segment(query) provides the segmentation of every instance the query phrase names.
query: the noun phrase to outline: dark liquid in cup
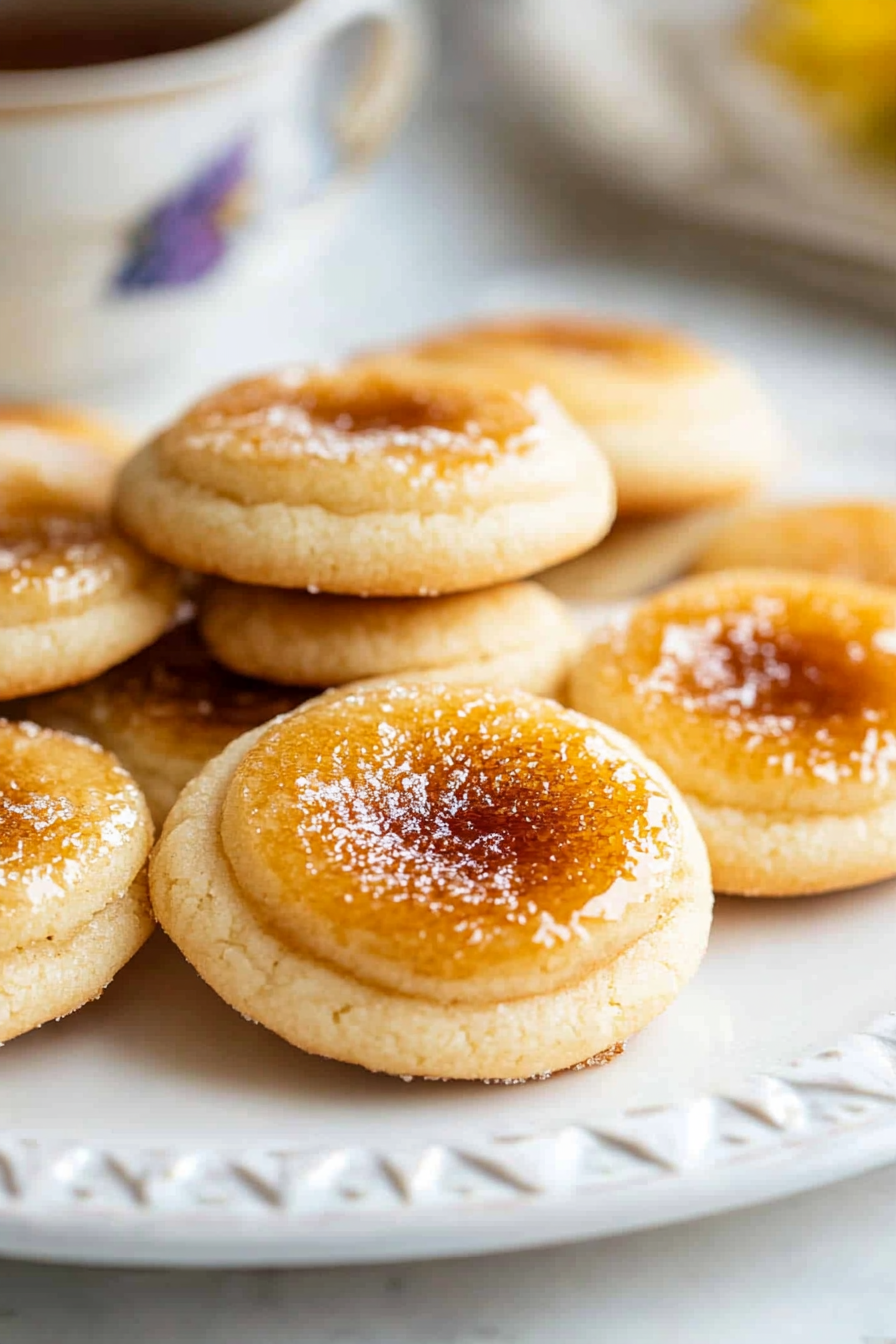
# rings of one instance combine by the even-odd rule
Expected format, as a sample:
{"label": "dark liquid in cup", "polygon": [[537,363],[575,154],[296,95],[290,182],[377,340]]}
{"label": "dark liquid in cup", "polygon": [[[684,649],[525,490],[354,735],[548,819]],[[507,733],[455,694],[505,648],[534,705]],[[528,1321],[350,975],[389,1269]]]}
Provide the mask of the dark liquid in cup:
{"label": "dark liquid in cup", "polygon": [[127,15],[119,12],[105,15],[103,21],[83,15],[32,18],[26,15],[3,15],[0,9],[0,72],[54,70],[107,64],[192,48],[234,34],[249,25],[235,17],[165,12],[154,18]]}

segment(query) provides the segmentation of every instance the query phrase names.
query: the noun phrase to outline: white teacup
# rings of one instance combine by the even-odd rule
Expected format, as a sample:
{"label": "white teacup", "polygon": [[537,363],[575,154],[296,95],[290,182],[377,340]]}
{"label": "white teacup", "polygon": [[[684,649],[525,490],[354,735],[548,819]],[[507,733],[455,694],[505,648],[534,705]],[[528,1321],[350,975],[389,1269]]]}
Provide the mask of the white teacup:
{"label": "white teacup", "polygon": [[[174,40],[187,12],[206,30],[232,32],[197,45],[106,63],[51,70],[0,71],[0,393],[19,397],[48,396],[106,383],[117,375],[181,356],[209,320],[224,321],[240,285],[277,273],[311,252],[364,163],[385,141],[409,101],[418,63],[421,36],[412,0],[167,0],[90,0],[91,23],[106,11],[110,28],[125,14],[171,23]],[[339,103],[329,135],[321,135],[317,78],[328,43],[339,31],[368,20],[368,58]],[[46,0],[0,0],[0,30],[20,12],[50,11]],[[71,0],[55,0],[59,16],[72,15]]]}

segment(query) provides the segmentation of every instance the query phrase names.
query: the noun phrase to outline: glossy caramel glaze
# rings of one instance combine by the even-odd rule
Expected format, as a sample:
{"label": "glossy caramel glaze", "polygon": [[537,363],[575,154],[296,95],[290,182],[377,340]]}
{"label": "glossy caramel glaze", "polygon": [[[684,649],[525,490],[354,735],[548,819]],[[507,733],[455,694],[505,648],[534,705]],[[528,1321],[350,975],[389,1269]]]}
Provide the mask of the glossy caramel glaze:
{"label": "glossy caramel glaze", "polygon": [[762,788],[777,781],[791,798],[816,790],[828,795],[824,807],[849,806],[849,786],[857,786],[865,799],[896,787],[896,596],[885,589],[809,576],[757,570],[718,574],[684,582],[639,605],[626,627],[604,632],[574,678],[573,701],[633,735],[686,788],[708,800],[776,805]]}
{"label": "glossy caramel glaze", "polygon": [[20,933],[24,942],[36,933],[34,924],[46,924],[39,932],[49,935],[59,921],[67,923],[83,888],[90,888],[125,866],[110,894],[120,894],[139,867],[152,840],[144,803],[134,783],[111,756],[87,742],[26,723],[15,724],[0,719],[0,947],[14,946]]}
{"label": "glossy caramel glaze", "polygon": [[175,627],[156,643],[87,686],[65,693],[67,702],[77,702],[97,728],[108,728],[114,733],[135,733],[157,740],[157,745],[176,755],[195,755],[203,762],[243,732],[293,708],[318,692],[308,689],[286,689],[228,671],[209,657],[192,620]]}
{"label": "glossy caramel glaze", "polygon": [[669,882],[680,844],[672,804],[660,785],[618,747],[610,745],[589,720],[527,695],[410,684],[326,697],[269,731],[247,754],[235,775],[225,807],[222,837],[243,891],[284,938],[386,988],[469,1001],[545,990],[566,982],[610,959],[657,919],[656,899]]}
{"label": "glossy caramel glaze", "polygon": [[398,370],[346,370],[332,372],[298,371],[256,378],[235,384],[201,401],[158,441],[164,462],[193,479],[197,458],[209,455],[238,462],[256,459],[288,463],[301,458],[339,464],[374,455],[396,470],[411,471],[422,462],[445,469],[489,462],[503,454],[523,452],[539,439],[538,420],[523,396],[491,391],[430,372],[427,380],[418,369],[414,375],[402,375]]}
{"label": "glossy caramel glaze", "polygon": [[435,358],[491,349],[496,353],[517,349],[533,351],[540,349],[573,356],[595,357],[630,369],[670,373],[698,371],[712,363],[708,352],[678,333],[660,328],[593,320],[573,314],[523,316],[513,319],[475,324],[437,334],[414,347],[414,354]]}
{"label": "glossy caramel glaze", "polygon": [[80,511],[38,512],[5,512],[0,517],[0,625],[10,625],[48,619],[53,616],[74,614],[94,601],[112,598],[140,581],[149,564],[137,549],[113,531],[100,516]]}

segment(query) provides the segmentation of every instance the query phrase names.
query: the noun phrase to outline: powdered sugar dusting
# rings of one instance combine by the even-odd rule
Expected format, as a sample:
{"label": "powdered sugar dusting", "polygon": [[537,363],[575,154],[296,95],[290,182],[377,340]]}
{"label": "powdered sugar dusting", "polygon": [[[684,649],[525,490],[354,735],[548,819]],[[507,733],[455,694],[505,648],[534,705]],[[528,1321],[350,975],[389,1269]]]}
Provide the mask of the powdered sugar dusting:
{"label": "powdered sugar dusting", "polygon": [[285,462],[302,459],[341,466],[373,457],[391,472],[422,484],[458,467],[481,468],[500,456],[525,454],[543,441],[542,412],[551,401],[544,389],[504,393],[469,389],[442,379],[428,386],[418,380],[381,373],[290,371],[247,381],[205,399],[168,433],[165,441],[179,454],[206,454],[233,459]]}
{"label": "powdered sugar dusting", "polygon": [[[826,606],[820,597],[807,616],[805,603],[796,603],[783,592],[766,591],[706,614],[705,604],[690,613],[685,603],[671,606],[665,620],[651,616],[641,628],[642,634],[657,619],[656,652],[648,666],[631,669],[627,678],[643,710],[651,716],[671,709],[696,721],[714,721],[726,742],[739,744],[747,755],[785,777],[814,778],[829,785],[848,779],[884,787],[896,765],[896,632],[889,623],[893,612],[879,612],[877,620],[840,598]],[[623,632],[614,639],[621,652],[628,636]]]}
{"label": "powdered sugar dusting", "polygon": [[38,600],[52,606],[77,603],[90,597],[111,583],[124,564],[123,543],[113,536],[107,524],[96,515],[72,512],[62,514],[0,515],[0,591],[7,599]]}
{"label": "powdered sugar dusting", "polygon": [[12,724],[0,719],[0,906],[21,905],[35,909],[64,900],[89,867],[101,868],[104,859],[127,842],[142,821],[137,788],[125,771],[93,743],[42,729],[31,723]]}
{"label": "powdered sugar dusting", "polygon": [[460,978],[487,964],[558,951],[591,938],[662,888],[675,862],[677,829],[669,798],[645,771],[607,743],[589,720],[531,697],[435,686],[399,685],[364,689],[284,722],[244,762],[234,786],[261,860],[276,876],[275,908],[295,902],[299,922],[323,920],[376,943],[379,954]]}

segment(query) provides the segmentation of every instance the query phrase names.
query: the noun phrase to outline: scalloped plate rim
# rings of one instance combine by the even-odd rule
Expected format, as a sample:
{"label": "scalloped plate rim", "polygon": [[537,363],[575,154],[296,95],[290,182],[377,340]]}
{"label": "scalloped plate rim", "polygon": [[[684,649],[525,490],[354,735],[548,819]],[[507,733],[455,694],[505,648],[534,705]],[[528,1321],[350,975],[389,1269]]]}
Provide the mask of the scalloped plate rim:
{"label": "scalloped plate rim", "polygon": [[[846,1177],[896,1159],[896,1017],[895,1013],[883,1015],[833,1048],[811,1053],[778,1073],[754,1074],[738,1089],[668,1105],[627,1111],[597,1123],[550,1127],[513,1142],[549,1146],[536,1165],[506,1160],[507,1135],[499,1132],[457,1149],[439,1145],[409,1153],[394,1149],[248,1150],[201,1148],[92,1147],[13,1134],[0,1135],[0,1255],[106,1265],[281,1266],[368,1262],[482,1253],[567,1242],[654,1227],[763,1202]],[[395,1184],[393,1203],[371,1210],[354,1189],[336,1188],[327,1207],[302,1210],[302,1194],[320,1192],[319,1172],[359,1157]],[[607,1180],[580,1181],[562,1163],[561,1149],[572,1133],[584,1144],[609,1145],[618,1162],[640,1161],[642,1169],[628,1180],[607,1167]],[[459,1164],[497,1177],[505,1192],[497,1198],[458,1200],[449,1176],[440,1194],[438,1181],[422,1181],[417,1204],[414,1189],[422,1167]],[[126,1206],[101,1201],[92,1209],[79,1202],[78,1170],[118,1181]],[[718,1142],[732,1114],[746,1117],[759,1141],[731,1147],[720,1160]],[[311,1180],[292,1182],[285,1194],[258,1169],[279,1162],[302,1164]],[[650,1155],[649,1129],[654,1124],[681,1142],[682,1161]],[[868,1078],[868,1051],[883,1069],[877,1082]],[[230,1203],[219,1203],[211,1192],[230,1182]],[[702,1132],[698,1145],[688,1152],[688,1130],[696,1124]],[[155,1171],[138,1192],[138,1172]],[[133,1190],[119,1174],[130,1173]]]}

